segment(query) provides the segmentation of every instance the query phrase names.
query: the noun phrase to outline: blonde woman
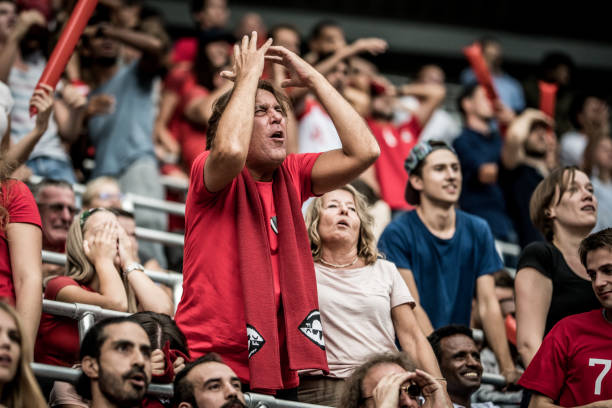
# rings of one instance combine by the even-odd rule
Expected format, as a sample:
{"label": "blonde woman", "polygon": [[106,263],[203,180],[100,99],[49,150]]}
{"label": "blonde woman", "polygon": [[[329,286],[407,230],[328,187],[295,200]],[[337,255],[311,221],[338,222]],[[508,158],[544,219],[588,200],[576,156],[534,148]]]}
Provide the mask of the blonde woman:
{"label": "blonde woman", "polygon": [[5,363],[0,365],[0,407],[21,408],[43,408],[47,406],[30,367],[28,355],[31,355],[30,341],[24,341],[26,333],[15,310],[7,304],[0,300],[0,355]]}
{"label": "blonde woman", "polygon": [[[48,281],[45,291],[45,298],[64,302],[96,305],[106,309],[128,312],[149,311],[168,314],[172,314],[172,305],[170,297],[144,273],[144,268],[138,263],[132,240],[118,223],[116,216],[106,209],[96,208],[82,212],[73,222],[69,230],[66,249],[67,259],[66,276],[55,277]],[[39,362],[64,366],[70,366],[78,361],[79,343],[77,321],[67,318],[43,314],[36,344],[35,359]]]}
{"label": "blonde woman", "polygon": [[344,380],[372,354],[389,351],[397,351],[396,336],[402,349],[425,370],[441,377],[439,368],[430,345],[420,328],[413,313],[414,301],[407,287],[394,264],[379,258],[372,229],[373,219],[367,212],[365,198],[351,186],[345,186],[315,199],[308,209],[306,220],[316,272],[318,295],[327,356],[330,372],[327,377],[316,373],[305,373],[300,377],[299,401],[332,406],[337,406],[344,386]]}

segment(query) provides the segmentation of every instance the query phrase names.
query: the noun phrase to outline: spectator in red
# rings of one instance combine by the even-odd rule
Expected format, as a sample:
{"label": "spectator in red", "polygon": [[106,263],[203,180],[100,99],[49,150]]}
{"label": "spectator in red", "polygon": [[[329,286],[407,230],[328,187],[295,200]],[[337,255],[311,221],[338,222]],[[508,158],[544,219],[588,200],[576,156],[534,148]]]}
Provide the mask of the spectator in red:
{"label": "spectator in red", "polygon": [[[172,303],[167,294],[144,273],[144,268],[137,261],[132,241],[125,231],[121,228],[112,212],[99,208],[82,212],[74,221],[70,228],[66,248],[67,260],[66,275],[54,277],[47,282],[44,298],[63,302],[92,304],[107,309],[133,313],[139,310],[145,310],[168,314],[172,313]],[[44,363],[65,366],[70,366],[77,362],[79,346],[77,322],[72,319],[43,313],[36,343],[35,360]]]}
{"label": "spectator in red", "polygon": [[[42,287],[42,264],[41,255],[42,243],[41,220],[34,198],[25,184],[20,181],[8,178],[9,174],[26,160],[33,147],[47,128],[53,105],[53,100],[49,86],[36,91],[29,102],[38,109],[34,130],[13,146],[1,152],[0,161],[0,297],[15,307],[24,324],[24,338],[30,343],[27,350],[33,350],[33,340],[36,336],[41,310],[40,291]],[[9,146],[4,143],[4,138],[2,146]]]}
{"label": "spectator in red", "polygon": [[[249,383],[251,389],[278,390],[297,387],[298,383],[297,370],[310,368],[327,370],[317,302],[314,269],[301,210],[302,203],[313,194],[322,194],[350,181],[377,159],[379,150],[373,137],[360,117],[322,75],[296,55],[282,47],[271,47],[270,39],[260,49],[256,49],[257,33],[245,38],[235,48],[235,63],[232,71],[223,74],[235,82],[233,89],[221,97],[213,110],[207,134],[207,149],[194,161],[186,207],[186,223],[183,294],[175,319],[187,337],[192,354],[196,357],[211,351],[217,351],[242,380]],[[281,93],[265,81],[260,81],[266,52],[269,59],[286,67],[291,72],[291,79],[284,81],[283,86],[305,86],[316,94],[336,125],[343,147],[323,154],[286,155],[286,102]]]}
{"label": "spectator in red", "polygon": [[519,384],[535,392],[529,406],[533,408],[553,407],[608,406],[612,405],[612,374],[610,370],[612,363],[612,289],[612,229],[606,229],[587,237],[581,242],[579,251],[580,261],[591,281],[592,289],[602,308],[566,317],[556,324],[548,334],[520,380]]}
{"label": "spectator in red", "polygon": [[180,162],[177,169],[166,166],[165,172],[187,178],[193,161],[206,147],[206,127],[212,111],[212,103],[231,87],[219,75],[220,70],[229,64],[229,51],[234,38],[228,33],[214,29],[200,34],[195,62],[180,64],[171,71],[166,78],[160,104],[160,108],[155,125],[156,153],[161,162],[171,163]]}
{"label": "spectator in red", "polygon": [[[229,18],[230,12],[227,6],[227,0],[190,0],[190,10],[198,35],[214,29],[225,29]],[[172,54],[172,63],[189,62],[193,62],[196,58],[198,43],[198,36],[193,37],[185,37],[180,39],[175,43]]]}
{"label": "spectator in red", "polygon": [[410,116],[406,122],[397,126],[393,122],[393,116],[397,102],[396,90],[388,87],[375,95],[371,104],[371,116],[368,120],[368,125],[376,138],[381,149],[381,157],[363,177],[373,189],[391,208],[395,213],[413,208],[405,201],[403,191],[409,177],[404,168],[404,163],[414,145],[418,142],[421,131],[445,97],[445,88],[438,84],[410,84],[403,86],[397,90],[398,95],[409,95],[419,98],[420,102],[418,107]]}
{"label": "spectator in red", "polygon": [[[60,253],[65,253],[66,242],[68,231],[74,217],[77,213],[76,202],[74,192],[71,184],[61,180],[45,179],[32,187],[33,195],[37,203],[41,218],[43,238],[42,243],[42,249],[48,251]],[[43,263],[43,278],[55,274],[61,274],[63,270],[63,266],[53,264]]]}
{"label": "spectator in red", "polygon": [[0,354],[2,361],[0,368],[0,407],[21,408],[43,408],[47,406],[30,366],[30,358],[31,350],[29,350],[31,343],[16,312],[12,307],[0,300]]}

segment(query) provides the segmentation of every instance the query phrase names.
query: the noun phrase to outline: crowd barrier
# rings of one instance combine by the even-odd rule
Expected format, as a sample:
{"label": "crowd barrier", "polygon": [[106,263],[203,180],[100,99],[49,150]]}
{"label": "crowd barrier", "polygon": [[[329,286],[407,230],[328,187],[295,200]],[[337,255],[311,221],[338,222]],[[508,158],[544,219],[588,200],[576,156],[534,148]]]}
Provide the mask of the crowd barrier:
{"label": "crowd barrier", "polygon": [[[183,275],[175,272],[165,272],[146,269],[145,272],[154,282],[161,283],[171,287],[173,294],[173,299],[175,310],[182,296]],[[66,255],[64,254],[42,250],[42,262],[63,266],[66,266]]]}

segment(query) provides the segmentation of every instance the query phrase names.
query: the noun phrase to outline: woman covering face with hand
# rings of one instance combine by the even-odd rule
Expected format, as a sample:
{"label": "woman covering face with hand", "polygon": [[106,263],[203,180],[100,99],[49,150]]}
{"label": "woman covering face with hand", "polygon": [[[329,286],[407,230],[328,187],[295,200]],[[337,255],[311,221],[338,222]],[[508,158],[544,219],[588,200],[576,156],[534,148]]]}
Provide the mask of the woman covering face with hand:
{"label": "woman covering face with hand", "polygon": [[[63,302],[95,305],[107,309],[125,312],[149,311],[171,314],[171,301],[167,294],[144,273],[144,268],[137,263],[136,252],[132,241],[123,228],[118,224],[116,216],[110,211],[100,208],[95,208],[83,212],[75,218],[69,230],[66,249],[67,261],[66,276],[58,276],[47,281],[44,298]],[[43,314],[36,346],[36,361],[63,366],[70,366],[78,360],[79,343],[77,321],[62,317]]]}
{"label": "woman covering face with hand", "polygon": [[330,372],[328,376],[307,373],[300,378],[299,401],[333,406],[337,406],[346,378],[372,354],[384,351],[396,351],[395,337],[399,339],[400,346],[422,367],[440,377],[438,365],[431,348],[416,322],[412,309],[414,302],[407,287],[396,268],[392,263],[379,258],[371,228],[373,221],[366,211],[365,199],[351,186],[345,186],[315,199],[308,210],[306,220],[316,272],[317,286],[326,351]]}

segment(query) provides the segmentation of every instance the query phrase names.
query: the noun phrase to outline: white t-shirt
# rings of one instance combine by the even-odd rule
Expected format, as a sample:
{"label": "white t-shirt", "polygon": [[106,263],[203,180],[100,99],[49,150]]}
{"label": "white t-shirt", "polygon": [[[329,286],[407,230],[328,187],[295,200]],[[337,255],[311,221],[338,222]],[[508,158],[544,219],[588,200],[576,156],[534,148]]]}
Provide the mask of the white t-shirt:
{"label": "white t-shirt", "polygon": [[325,339],[327,358],[331,377],[346,378],[372,354],[390,351],[397,351],[394,327],[391,316],[391,309],[402,304],[409,304],[414,308],[415,302],[394,263],[380,259],[376,263],[362,268],[341,270],[331,268],[315,263],[319,304]]}
{"label": "white t-shirt", "polygon": [[303,113],[300,118],[298,127],[299,141],[299,153],[318,153],[343,148],[336,129],[330,117],[320,104],[312,99],[308,99]]}
{"label": "white t-shirt", "polygon": [[561,137],[560,150],[560,155],[561,163],[565,166],[581,166],[583,161],[583,156],[588,140],[587,136],[582,133],[574,131],[568,131]]}

